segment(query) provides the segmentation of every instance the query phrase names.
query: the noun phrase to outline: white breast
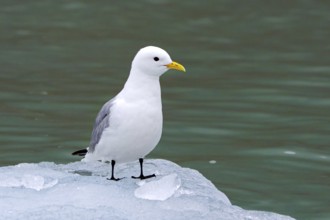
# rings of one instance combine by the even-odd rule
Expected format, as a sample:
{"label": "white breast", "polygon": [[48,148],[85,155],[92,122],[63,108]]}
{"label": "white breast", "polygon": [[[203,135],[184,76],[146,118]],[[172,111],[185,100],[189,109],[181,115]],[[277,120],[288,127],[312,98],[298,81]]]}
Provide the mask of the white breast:
{"label": "white breast", "polygon": [[162,131],[162,122],[163,124],[162,114],[161,101],[156,99],[152,100],[141,100],[133,102],[129,102],[119,98],[111,109],[109,122],[110,126],[103,133],[99,142],[96,146],[95,150],[91,155],[87,155],[86,159],[88,160],[88,158],[95,160],[109,161],[114,160],[117,162],[126,162],[136,160],[144,157],[154,149],[158,143],[160,139]]}

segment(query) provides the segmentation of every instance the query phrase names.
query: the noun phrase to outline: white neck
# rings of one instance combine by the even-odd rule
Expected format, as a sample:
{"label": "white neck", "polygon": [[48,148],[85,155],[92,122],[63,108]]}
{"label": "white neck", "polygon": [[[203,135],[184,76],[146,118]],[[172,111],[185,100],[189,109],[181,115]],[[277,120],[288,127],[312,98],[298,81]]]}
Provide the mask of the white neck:
{"label": "white neck", "polygon": [[150,74],[142,73],[138,70],[135,69],[134,71],[131,70],[130,74],[126,82],[122,91],[121,92],[125,97],[131,101],[135,100],[137,101],[141,99],[145,100],[148,99],[153,99],[160,100],[161,98],[161,91],[160,87],[159,76]]}

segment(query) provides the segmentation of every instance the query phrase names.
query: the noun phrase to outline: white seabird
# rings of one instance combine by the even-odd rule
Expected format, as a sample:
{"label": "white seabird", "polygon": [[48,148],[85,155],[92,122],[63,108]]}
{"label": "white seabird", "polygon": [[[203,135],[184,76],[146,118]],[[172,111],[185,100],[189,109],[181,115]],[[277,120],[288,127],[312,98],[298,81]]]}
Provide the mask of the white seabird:
{"label": "white seabird", "polygon": [[114,168],[116,163],[121,163],[133,161],[139,159],[141,171],[140,176],[132,178],[144,179],[156,176],[154,175],[143,176],[143,158],[155,148],[161,138],[163,121],[160,84],[159,80],[160,76],[170,69],[174,69],[185,72],[185,68],[180,64],[172,60],[167,52],[160,48],[152,46],[142,47],[133,60],[129,76],[121,92],[104,104],[96,118],[90,141],[88,148],[74,152],[73,155],[85,156],[84,161],[91,161],[97,160],[106,161],[111,161],[112,171],[110,180],[120,180],[114,177]]}

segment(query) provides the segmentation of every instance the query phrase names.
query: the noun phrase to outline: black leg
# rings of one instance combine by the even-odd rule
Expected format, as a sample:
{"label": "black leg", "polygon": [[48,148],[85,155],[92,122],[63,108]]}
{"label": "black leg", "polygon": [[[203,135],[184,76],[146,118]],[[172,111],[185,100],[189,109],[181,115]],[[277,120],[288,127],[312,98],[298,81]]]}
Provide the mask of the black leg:
{"label": "black leg", "polygon": [[132,178],[137,179],[141,179],[141,180],[150,178],[155,177],[157,176],[155,174],[144,176],[143,171],[143,158],[141,158],[139,159],[141,174],[140,172],[140,176],[137,177],[133,176],[132,177]]}
{"label": "black leg", "polygon": [[117,163],[113,160],[111,161],[111,165],[112,171],[111,178],[107,178],[108,180],[112,180],[117,181],[121,180],[123,178],[115,178],[114,175],[114,171],[115,163]]}

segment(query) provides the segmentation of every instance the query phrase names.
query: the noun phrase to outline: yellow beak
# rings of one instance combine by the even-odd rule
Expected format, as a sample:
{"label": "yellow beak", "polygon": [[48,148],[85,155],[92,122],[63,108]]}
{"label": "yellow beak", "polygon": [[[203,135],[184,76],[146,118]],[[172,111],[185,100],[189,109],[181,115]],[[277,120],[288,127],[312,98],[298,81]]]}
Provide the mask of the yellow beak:
{"label": "yellow beak", "polygon": [[173,62],[164,66],[168,67],[166,68],[173,69],[181,71],[186,72],[186,71],[183,65],[182,65],[178,63],[173,61]]}

